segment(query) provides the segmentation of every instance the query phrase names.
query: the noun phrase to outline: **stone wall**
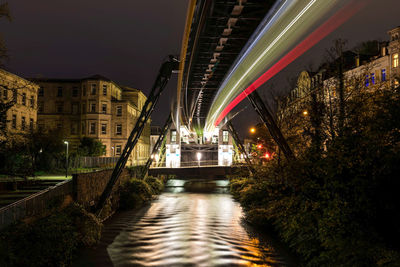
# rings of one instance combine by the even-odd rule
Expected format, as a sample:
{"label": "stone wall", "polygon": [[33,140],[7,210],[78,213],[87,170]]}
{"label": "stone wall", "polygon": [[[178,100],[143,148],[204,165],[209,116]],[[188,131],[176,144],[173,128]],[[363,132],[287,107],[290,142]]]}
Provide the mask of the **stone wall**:
{"label": "stone wall", "polygon": [[[111,176],[113,170],[104,170],[95,172],[78,174],[74,174],[73,178],[75,195],[75,201],[82,205],[87,209],[92,209],[97,203],[107,184]],[[119,178],[113,189],[113,192],[110,198],[111,209],[114,211],[118,208],[119,198],[119,189],[121,185],[129,180],[130,176],[128,170],[124,169]]]}

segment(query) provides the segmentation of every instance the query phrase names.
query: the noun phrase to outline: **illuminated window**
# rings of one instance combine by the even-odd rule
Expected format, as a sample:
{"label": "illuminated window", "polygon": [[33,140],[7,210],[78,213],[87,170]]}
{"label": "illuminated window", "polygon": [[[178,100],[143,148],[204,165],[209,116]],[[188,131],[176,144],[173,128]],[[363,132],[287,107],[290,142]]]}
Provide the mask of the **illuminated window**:
{"label": "illuminated window", "polygon": [[381,71],[382,81],[386,81],[386,69],[382,69]]}
{"label": "illuminated window", "polygon": [[393,68],[397,68],[399,65],[399,57],[398,53],[397,53],[393,55]]}
{"label": "illuminated window", "polygon": [[228,131],[223,131],[223,142],[226,143],[228,142],[229,138],[229,136]]}
{"label": "illuminated window", "polygon": [[375,84],[375,74],[373,73],[371,73],[371,83],[374,84]]}
{"label": "illuminated window", "polygon": [[366,87],[368,87],[370,83],[369,80],[369,75],[366,75],[365,84]]}
{"label": "illuminated window", "polygon": [[176,142],[176,131],[171,131],[171,142],[174,143]]}

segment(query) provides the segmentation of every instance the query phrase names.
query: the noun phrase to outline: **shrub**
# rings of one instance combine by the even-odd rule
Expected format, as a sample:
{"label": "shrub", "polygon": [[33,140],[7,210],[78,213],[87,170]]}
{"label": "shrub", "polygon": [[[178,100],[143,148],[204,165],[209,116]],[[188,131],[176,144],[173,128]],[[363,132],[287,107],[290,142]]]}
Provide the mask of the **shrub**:
{"label": "shrub", "polygon": [[65,266],[70,264],[74,254],[80,246],[90,246],[96,244],[100,238],[102,225],[93,215],[88,213],[80,206],[76,204],[72,204],[61,212],[57,212],[47,217],[38,220],[30,224],[20,223],[9,226],[0,233],[0,266]]}
{"label": "shrub", "polygon": [[120,209],[124,210],[127,209],[131,209],[137,207],[150,200],[153,194],[152,189],[145,181],[133,178],[123,185],[121,189],[120,202]]}

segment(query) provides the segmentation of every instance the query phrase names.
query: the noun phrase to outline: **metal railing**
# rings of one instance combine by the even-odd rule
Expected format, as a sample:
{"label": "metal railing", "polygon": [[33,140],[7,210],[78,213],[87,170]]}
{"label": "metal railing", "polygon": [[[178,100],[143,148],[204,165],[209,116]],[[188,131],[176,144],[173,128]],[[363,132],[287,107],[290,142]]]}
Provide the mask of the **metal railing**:
{"label": "metal railing", "polygon": [[73,188],[72,180],[66,180],[55,185],[38,192],[25,198],[10,204],[4,207],[0,208],[0,229],[27,217],[37,216],[41,214],[48,209],[52,202],[50,201],[57,197],[72,194]]}

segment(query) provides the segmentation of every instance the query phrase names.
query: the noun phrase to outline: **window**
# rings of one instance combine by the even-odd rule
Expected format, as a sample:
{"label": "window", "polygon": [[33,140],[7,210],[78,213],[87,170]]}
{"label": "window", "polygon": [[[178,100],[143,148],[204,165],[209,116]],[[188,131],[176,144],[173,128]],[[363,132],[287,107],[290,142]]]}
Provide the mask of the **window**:
{"label": "window", "polygon": [[107,85],[103,85],[103,95],[106,96],[107,96]]}
{"label": "window", "polygon": [[21,130],[25,130],[26,124],[26,120],[24,116],[22,116],[21,121]]}
{"label": "window", "polygon": [[84,134],[85,134],[85,123],[82,123],[81,126],[81,133]]}
{"label": "window", "polygon": [[72,114],[78,114],[79,110],[78,109],[79,105],[78,107],[78,103],[72,103],[71,110],[72,108]]}
{"label": "window", "polygon": [[86,113],[86,105],[84,102],[82,105],[82,113]]}
{"label": "window", "polygon": [[122,135],[122,124],[117,124],[116,127],[116,135]]}
{"label": "window", "polygon": [[72,91],[72,95],[73,97],[77,97],[78,95],[78,87],[73,87]]}
{"label": "window", "polygon": [[63,111],[63,103],[57,103],[56,106],[56,112],[58,113],[62,113]]}
{"label": "window", "polygon": [[15,114],[13,114],[12,117],[12,128],[15,129],[16,129],[16,122],[17,118]]}
{"label": "window", "polygon": [[107,113],[107,104],[102,104],[102,113],[105,114]]}
{"label": "window", "polygon": [[92,113],[96,112],[96,104],[95,103],[91,103],[90,106],[90,112],[92,112]]}
{"label": "window", "polygon": [[176,143],[176,131],[171,131],[171,141],[172,143]]}
{"label": "window", "polygon": [[213,135],[215,136],[212,137],[212,143],[215,143],[213,144],[218,143],[218,136]]}
{"label": "window", "polygon": [[117,145],[116,148],[116,155],[121,155],[121,145]]}
{"label": "window", "polygon": [[381,72],[381,77],[382,75],[381,79],[382,81],[386,81],[386,69],[382,69]]}
{"label": "window", "polygon": [[13,89],[13,100],[17,102],[18,98],[17,90],[15,89]]}
{"label": "window", "polygon": [[369,75],[366,75],[365,84],[366,87],[368,87],[370,83],[369,79]]}
{"label": "window", "polygon": [[41,86],[38,90],[38,95],[39,97],[43,97],[44,95],[44,87]]}
{"label": "window", "polygon": [[77,134],[77,123],[76,122],[72,122],[71,125],[71,130],[70,128],[71,135],[73,135]]}
{"label": "window", "polygon": [[374,86],[375,82],[375,73],[371,73],[371,82]]}
{"label": "window", "polygon": [[44,103],[42,102],[38,102],[38,111],[39,113],[43,113],[44,111]]}
{"label": "window", "polygon": [[90,134],[95,134],[96,132],[96,123],[95,122],[91,122],[90,125]]}
{"label": "window", "polygon": [[23,93],[22,96],[22,105],[26,105],[26,93]]}
{"label": "window", "polygon": [[33,130],[34,122],[32,118],[30,120],[29,127],[32,132]]}
{"label": "window", "polygon": [[117,116],[122,116],[122,106],[117,106],[116,110]]}
{"label": "window", "polygon": [[82,92],[83,96],[86,96],[86,87],[84,84],[82,87]]}
{"label": "window", "polygon": [[58,87],[57,90],[57,97],[62,97],[63,95],[63,88],[62,87]]}
{"label": "window", "polygon": [[223,142],[226,143],[230,140],[229,139],[228,131],[224,130],[226,131],[223,131]]}
{"label": "window", "polygon": [[92,84],[91,87],[91,95],[96,95],[96,93],[97,89],[96,84]]}
{"label": "window", "polygon": [[6,100],[7,100],[8,96],[8,92],[7,89],[4,88],[3,91],[3,99]]}
{"label": "window", "polygon": [[398,53],[397,53],[393,55],[393,68],[397,68],[399,65],[399,57]]}
{"label": "window", "polygon": [[105,135],[106,133],[107,135],[107,124],[102,124],[101,127],[101,133]]}
{"label": "window", "polygon": [[30,101],[30,107],[33,108],[34,108],[34,104],[35,100],[34,96],[31,96]]}

